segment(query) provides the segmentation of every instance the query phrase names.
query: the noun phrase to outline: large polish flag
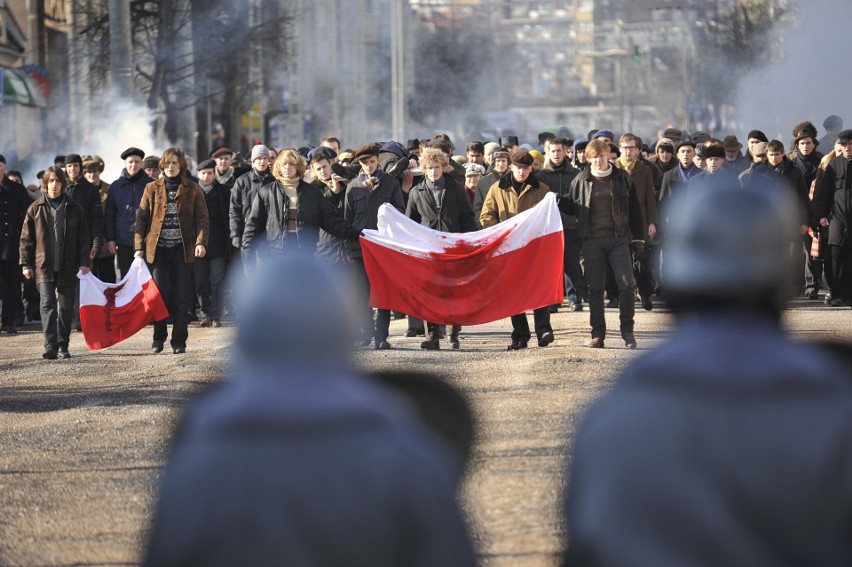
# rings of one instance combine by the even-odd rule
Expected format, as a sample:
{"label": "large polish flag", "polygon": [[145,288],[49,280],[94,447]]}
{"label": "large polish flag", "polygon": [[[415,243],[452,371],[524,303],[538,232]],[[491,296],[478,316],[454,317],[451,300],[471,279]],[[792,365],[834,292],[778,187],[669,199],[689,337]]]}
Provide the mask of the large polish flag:
{"label": "large polish flag", "polygon": [[554,193],[549,193],[538,205],[494,226],[472,233],[448,233],[435,231],[413,221],[387,203],[379,209],[377,230],[364,230],[361,242],[364,262],[371,288],[370,303],[373,307],[396,310],[436,324],[467,325],[482,324],[549,305],[561,303],[563,298],[563,240],[562,225]]}
{"label": "large polish flag", "polygon": [[124,278],[116,284],[102,282],[92,274],[77,273],[80,283],[80,319],[86,344],[89,350],[99,350],[116,344],[130,337],[152,322],[167,318],[169,314],[158,288],[153,280],[146,264],[142,258],[135,258]]}

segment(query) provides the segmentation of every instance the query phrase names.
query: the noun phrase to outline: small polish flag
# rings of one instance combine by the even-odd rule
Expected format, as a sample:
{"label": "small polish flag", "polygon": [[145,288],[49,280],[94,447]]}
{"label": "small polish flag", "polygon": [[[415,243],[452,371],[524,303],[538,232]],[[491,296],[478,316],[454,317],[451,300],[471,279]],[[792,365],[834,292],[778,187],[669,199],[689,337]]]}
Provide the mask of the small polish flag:
{"label": "small polish flag", "polygon": [[104,283],[90,273],[77,275],[80,280],[80,319],[86,344],[89,350],[99,350],[116,344],[130,337],[152,322],[167,318],[169,314],[158,289],[143,258],[135,258],[124,278],[117,284]]}
{"label": "small polish flag", "polygon": [[432,230],[417,223],[387,204],[379,209],[377,230],[364,230],[361,242],[364,262],[371,288],[370,303],[373,307],[395,310],[436,324],[475,325],[490,322],[538,308],[563,302],[563,236],[561,220],[554,193],[549,193],[537,206],[493,226],[473,233],[449,233]]}

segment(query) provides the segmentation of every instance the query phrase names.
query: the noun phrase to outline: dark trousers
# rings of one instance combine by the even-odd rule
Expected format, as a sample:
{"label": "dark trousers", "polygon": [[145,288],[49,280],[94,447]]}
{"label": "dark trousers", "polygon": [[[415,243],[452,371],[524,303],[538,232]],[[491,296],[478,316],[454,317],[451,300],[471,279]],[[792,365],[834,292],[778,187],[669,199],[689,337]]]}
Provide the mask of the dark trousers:
{"label": "dark trousers", "polygon": [[[165,304],[170,307],[170,313],[173,318],[171,344],[172,348],[185,347],[188,335],[188,309],[191,304],[193,291],[192,280],[192,266],[186,263],[182,245],[170,248],[157,247],[154,263],[150,265],[152,277],[159,289]],[[165,342],[168,337],[166,318],[154,323],[153,341]]]}
{"label": "dark trousers", "polygon": [[117,245],[117,249],[116,256],[118,260],[118,265],[121,278],[123,278],[127,273],[134,259],[134,252],[132,246]]}
{"label": "dark trousers", "polygon": [[[518,341],[529,342],[531,335],[526,313],[519,314],[511,316],[511,320],[513,329],[511,337],[513,341]],[[537,338],[540,339],[545,333],[552,332],[552,328],[550,324],[550,314],[547,307],[533,310],[534,327]]]}
{"label": "dark trousers", "polygon": [[31,321],[36,320],[40,320],[40,298],[38,289],[34,278],[23,280],[23,296],[25,307],[26,318]]}
{"label": "dark trousers", "polygon": [[391,314],[390,310],[384,309],[376,309],[375,325],[373,319],[372,309],[369,305],[370,285],[362,258],[356,258],[353,265],[355,270],[356,286],[360,293],[362,305],[364,305],[365,310],[362,315],[361,332],[362,338],[366,340],[371,334],[375,338],[376,344],[386,340],[389,334],[389,327],[391,318]]}
{"label": "dark trousers", "polygon": [[[44,282],[37,284],[40,296],[40,305],[41,319],[44,336],[44,350],[56,350],[68,347],[69,343],[74,307],[75,292],[76,286],[66,286],[58,285],[54,282]],[[58,279],[58,274],[55,274],[54,279]]]}
{"label": "dark trousers", "polygon": [[205,257],[196,259],[192,265],[192,269],[195,293],[200,303],[201,311],[211,319],[220,319],[222,315],[222,293],[225,276],[225,267],[226,261],[225,257],[211,258]]}
{"label": "dark trousers", "polygon": [[92,260],[92,271],[97,278],[106,283],[116,283],[115,256],[109,256]]}
{"label": "dark trousers", "polygon": [[633,332],[635,307],[634,302],[634,291],[635,283],[628,239],[623,237],[595,237],[584,240],[582,250],[586,281],[589,287],[589,299],[590,321],[593,338],[606,338],[606,329],[604,299],[607,265],[612,268],[619,294],[620,330],[622,335]]}
{"label": "dark trousers", "polygon": [[833,274],[831,286],[832,299],[840,299],[848,302],[852,296],[849,292],[852,292],[852,248],[830,245],[831,269]]}
{"label": "dark trousers", "polygon": [[3,325],[14,326],[19,304],[21,300],[21,268],[18,264],[18,260],[0,260],[0,300],[2,300],[2,310],[0,313],[0,322]]}
{"label": "dark trousers", "polygon": [[584,296],[584,285],[580,261],[581,255],[582,241],[576,229],[567,229],[563,230],[564,242],[563,270],[568,279],[568,287],[566,297],[573,303],[581,303]]}

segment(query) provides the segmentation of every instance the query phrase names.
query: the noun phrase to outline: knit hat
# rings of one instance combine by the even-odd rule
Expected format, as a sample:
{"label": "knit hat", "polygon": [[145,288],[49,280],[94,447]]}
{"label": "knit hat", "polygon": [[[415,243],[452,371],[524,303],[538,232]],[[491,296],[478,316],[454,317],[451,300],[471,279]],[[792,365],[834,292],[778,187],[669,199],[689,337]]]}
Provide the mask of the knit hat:
{"label": "knit hat", "polygon": [[270,156],[268,147],[261,144],[253,146],[251,151],[250,160],[252,162],[256,159],[260,157],[265,157],[269,158]]}
{"label": "knit hat", "polygon": [[486,154],[493,153],[499,146],[500,145],[495,142],[489,142],[484,145],[484,152],[482,153]]}
{"label": "knit hat", "polygon": [[64,158],[64,164],[67,165],[75,163],[80,165],[82,168],[82,157],[78,154],[67,154]]}
{"label": "knit hat", "polygon": [[593,139],[597,139],[599,138],[606,137],[612,140],[615,138],[614,134],[611,130],[601,129],[603,130],[599,130],[594,134]]}
{"label": "knit hat", "polygon": [[216,165],[214,160],[213,159],[209,159],[199,163],[197,167],[197,171],[199,172],[205,169],[214,169]]}
{"label": "knit hat", "polygon": [[223,147],[216,150],[211,154],[211,158],[214,159],[227,155],[233,156],[233,151],[227,147]]}
{"label": "knit hat", "polygon": [[762,131],[758,130],[751,130],[747,136],[747,139],[757,139],[763,142],[768,143],[768,139]]}
{"label": "knit hat", "polygon": [[671,139],[667,138],[661,138],[657,143],[655,147],[657,149],[669,149],[670,152],[674,153],[675,149],[674,143]]}
{"label": "knit hat", "polygon": [[142,169],[152,169],[154,168],[159,169],[159,165],[160,159],[157,155],[151,155],[142,160]]}
{"label": "knit hat", "polygon": [[827,129],[839,129],[843,127],[843,120],[839,116],[835,115],[830,115],[824,120],[823,127]]}
{"label": "knit hat", "polygon": [[485,174],[485,168],[481,165],[473,162],[464,164],[465,172],[466,177],[478,175],[481,176]]}
{"label": "knit hat", "polygon": [[722,146],[715,144],[711,144],[709,145],[703,145],[703,156],[706,160],[706,158],[725,158],[726,148]]}
{"label": "knit hat", "polygon": [[579,138],[574,141],[573,146],[573,151],[575,156],[579,152],[585,151],[589,141],[584,138]]}
{"label": "knit hat", "polygon": [[145,157],[145,152],[138,148],[134,147],[130,147],[123,152],[120,156],[122,160],[126,160],[129,156],[136,156],[140,157],[140,159]]}
{"label": "knit hat", "polygon": [[511,163],[516,166],[524,167],[528,167],[533,165],[534,161],[533,157],[528,151],[524,150],[518,150],[511,155]]}

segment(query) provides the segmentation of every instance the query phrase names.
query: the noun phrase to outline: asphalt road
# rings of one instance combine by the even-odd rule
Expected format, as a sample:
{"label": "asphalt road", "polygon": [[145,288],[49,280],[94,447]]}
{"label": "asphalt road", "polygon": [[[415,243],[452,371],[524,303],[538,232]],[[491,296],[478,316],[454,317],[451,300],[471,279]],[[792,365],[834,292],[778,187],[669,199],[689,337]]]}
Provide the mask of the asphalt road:
{"label": "asphalt road", "polygon": [[[0,565],[122,565],[140,563],[158,480],[167,452],[170,435],[187,400],[226,375],[233,328],[203,329],[192,326],[186,355],[150,355],[150,328],[118,346],[96,353],[86,352],[81,334],[72,334],[70,361],[42,361],[40,328],[27,325],[18,336],[0,336]],[[564,546],[564,529],[558,512],[561,492],[566,484],[570,441],[588,405],[611,388],[615,377],[628,363],[665,339],[672,327],[671,316],[659,308],[652,312],[637,311],[636,335],[640,348],[630,352],[612,331],[605,350],[587,349],[588,313],[559,312],[552,319],[557,340],[549,347],[506,353],[511,323],[507,320],[463,330],[460,351],[422,351],[419,338],[404,338],[405,320],[392,322],[390,340],[395,348],[390,351],[363,350],[354,354],[354,363],[367,371],[420,370],[439,373],[464,393],[474,409],[478,424],[477,443],[460,493],[481,565],[553,565]],[[786,325],[796,340],[826,339],[852,341],[852,309],[829,309],[816,302],[797,301],[785,317]],[[617,309],[606,311],[609,329],[618,329]]]}

